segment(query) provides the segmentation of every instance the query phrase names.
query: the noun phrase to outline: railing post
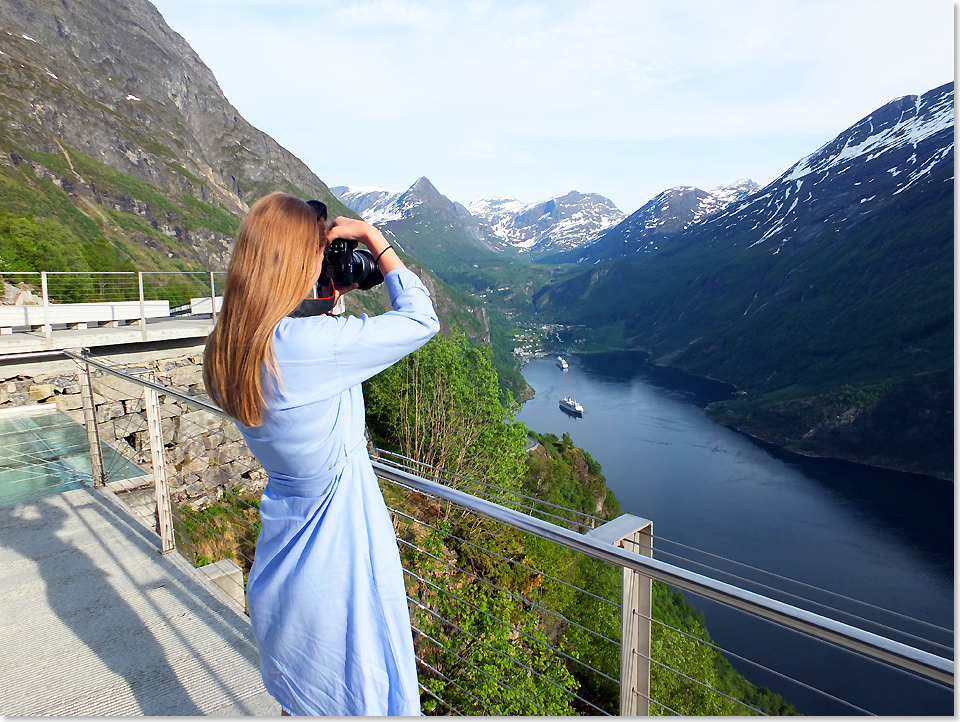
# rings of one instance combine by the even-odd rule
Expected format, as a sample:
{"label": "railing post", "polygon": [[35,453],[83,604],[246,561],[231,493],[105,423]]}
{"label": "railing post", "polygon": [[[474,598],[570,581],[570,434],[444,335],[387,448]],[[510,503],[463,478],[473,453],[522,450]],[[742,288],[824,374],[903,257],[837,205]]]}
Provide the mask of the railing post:
{"label": "railing post", "polygon": [[138,272],[139,301],[140,309],[140,318],[139,323],[141,327],[141,333],[143,342],[147,340],[146,318],[145,309],[145,300],[143,278],[143,272]]}
{"label": "railing post", "polygon": [[209,272],[211,294],[212,322],[216,326],[217,316],[215,283],[213,270]]}
{"label": "railing post", "polygon": [[[630,569],[622,568],[621,662],[620,667],[620,716],[648,716],[650,697],[650,668],[652,593],[652,578]],[[626,514],[588,532],[587,535],[645,556],[653,557],[653,521]]]}
{"label": "railing post", "polygon": [[164,459],[164,450],[158,392],[150,387],[144,385],[144,396],[155,483],[155,492],[158,524],[161,538],[161,552],[165,554],[175,549],[173,519],[169,489],[166,479]]}
{"label": "railing post", "polygon": [[88,364],[74,360],[79,369],[78,374],[83,408],[84,420],[90,453],[91,469],[95,487],[105,487],[106,479],[98,430],[95,407],[93,399],[90,369]]}
{"label": "railing post", "polygon": [[41,272],[41,282],[42,302],[44,326],[43,327],[47,349],[52,348],[52,327],[49,318],[49,300],[47,276],[47,272]]}

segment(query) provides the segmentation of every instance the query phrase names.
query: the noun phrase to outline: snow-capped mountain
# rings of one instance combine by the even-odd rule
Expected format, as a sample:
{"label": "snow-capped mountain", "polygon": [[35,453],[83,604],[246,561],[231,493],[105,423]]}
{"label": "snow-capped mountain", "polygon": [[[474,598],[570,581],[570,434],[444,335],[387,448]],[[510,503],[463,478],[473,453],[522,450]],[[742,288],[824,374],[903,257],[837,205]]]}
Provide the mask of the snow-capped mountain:
{"label": "snow-capped mountain", "polygon": [[587,194],[571,191],[565,194],[532,204],[524,204],[519,200],[496,197],[484,197],[473,200],[467,207],[470,212],[488,223],[495,235],[514,248],[537,255],[567,250],[589,244],[605,231],[620,222],[625,216],[609,199],[597,194]]}
{"label": "snow-capped mountain", "polygon": [[[707,373],[765,389],[815,387],[829,378],[840,383],[876,383],[886,378],[953,369],[954,167],[954,86],[950,83],[918,96],[907,96],[889,102],[789,168],[776,181],[671,235],[661,247],[649,248],[645,221],[655,220],[656,200],[595,243],[633,247],[631,254],[613,253],[582,273],[540,289],[535,296],[537,311],[563,323],[580,324],[599,333],[617,334],[696,373]],[[686,193],[690,219],[702,196]]]}
{"label": "snow-capped mountain", "polygon": [[336,186],[330,190],[349,208],[380,228],[393,244],[436,271],[442,277],[451,265],[496,259],[495,252],[503,250],[504,245],[491,231],[488,225],[472,215],[463,205],[446,197],[425,177],[421,177],[409,188],[403,191],[390,191],[385,189]]}
{"label": "snow-capped mountain", "polygon": [[742,179],[733,184],[716,188],[709,192],[690,186],[675,187],[662,192],[594,242],[575,253],[567,253],[562,256],[551,256],[550,259],[584,262],[606,260],[624,256],[639,251],[653,252],[671,237],[734,203],[743,199],[759,189],[759,185],[752,180]]}
{"label": "snow-capped mountain", "polygon": [[526,204],[518,200],[499,197],[477,198],[466,207],[441,195],[426,178],[421,178],[407,191],[393,191],[381,188],[337,186],[330,189],[346,206],[374,225],[388,224],[404,219],[411,219],[419,214],[443,212],[451,224],[461,226],[463,231],[494,251],[510,248],[536,255],[575,248],[588,244],[623,219],[624,215],[610,200],[597,194],[584,194],[574,191],[537,203]]}
{"label": "snow-capped mountain", "polygon": [[428,215],[431,222],[437,221],[449,228],[455,227],[486,246],[491,231],[461,204],[450,200],[439,192],[427,178],[421,177],[406,191],[393,191],[381,188],[365,187],[335,186],[330,189],[344,204],[368,222],[380,226],[388,226],[392,223],[403,220],[417,221]]}
{"label": "snow-capped mountain", "polygon": [[359,187],[337,186],[330,189],[349,209],[357,213],[367,221],[374,224],[388,220],[389,210],[402,192],[373,187]]}
{"label": "snow-capped mountain", "polygon": [[[918,96],[906,96],[892,101],[858,122],[813,153],[798,162],[760,192],[730,206],[712,222],[716,239],[739,237],[751,247],[758,247],[776,255],[787,244],[797,244],[818,233],[826,223],[844,227],[876,212],[935,172],[942,173],[945,161],[952,156],[954,148],[954,85],[950,83]],[[953,173],[948,173],[943,182],[953,182]]]}
{"label": "snow-capped mountain", "polygon": [[654,253],[679,234],[699,228],[697,237],[716,241],[735,238],[737,243],[766,248],[776,254],[785,243],[801,244],[821,231],[824,224],[846,224],[872,212],[928,175],[953,152],[953,83],[922,94],[896,99],[875,111],[793,166],[760,191],[754,182],[745,180],[707,193],[695,188],[683,187],[666,190],[580,252],[548,259],[597,263],[641,252]]}

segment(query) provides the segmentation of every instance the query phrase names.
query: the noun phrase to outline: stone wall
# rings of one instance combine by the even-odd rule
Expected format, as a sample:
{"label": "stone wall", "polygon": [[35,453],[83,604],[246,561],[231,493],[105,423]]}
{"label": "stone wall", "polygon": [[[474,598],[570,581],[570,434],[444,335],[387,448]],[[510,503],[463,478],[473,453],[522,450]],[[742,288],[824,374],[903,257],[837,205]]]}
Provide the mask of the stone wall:
{"label": "stone wall", "polygon": [[[222,498],[224,492],[245,489],[261,491],[266,483],[265,474],[249,451],[234,422],[160,393],[160,409],[168,485],[174,502],[201,509]],[[99,439],[150,472],[152,464],[142,386],[91,367]],[[54,404],[77,423],[84,424],[79,374],[62,363],[45,373],[33,367],[15,375],[16,367],[0,369],[0,408],[38,404]],[[153,380],[178,392],[207,399],[203,389],[200,352],[180,356],[149,359],[139,358],[135,368],[120,367],[126,371]]]}

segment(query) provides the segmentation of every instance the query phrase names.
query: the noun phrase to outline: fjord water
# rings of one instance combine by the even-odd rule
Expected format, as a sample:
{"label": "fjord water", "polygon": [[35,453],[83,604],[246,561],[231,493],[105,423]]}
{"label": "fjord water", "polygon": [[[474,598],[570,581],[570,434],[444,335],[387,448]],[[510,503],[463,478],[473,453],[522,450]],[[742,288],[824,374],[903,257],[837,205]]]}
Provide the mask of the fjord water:
{"label": "fjord water", "polygon": [[[678,555],[837,609],[811,608],[816,612],[952,659],[953,655],[953,483],[940,479],[791,454],[753,440],[710,420],[702,410],[709,402],[731,397],[733,387],[649,364],[636,352],[565,356],[570,369],[561,371],[554,356],[532,360],[522,371],[536,395],[524,404],[516,418],[536,432],[566,433],[596,459],[624,511],[653,521],[656,557],[700,572],[714,574],[672,555]],[[712,638],[722,648],[877,714],[889,715],[953,715],[953,693],[940,686],[687,594],[686,600],[704,612]],[[857,710],[728,655],[736,668],[756,684],[779,692],[804,714],[858,714]],[[801,606],[795,598],[726,576],[719,579]],[[582,419],[565,414],[557,404],[569,395],[585,407]],[[850,614],[946,645],[946,650],[845,615]],[[760,570],[803,583],[795,585]]]}

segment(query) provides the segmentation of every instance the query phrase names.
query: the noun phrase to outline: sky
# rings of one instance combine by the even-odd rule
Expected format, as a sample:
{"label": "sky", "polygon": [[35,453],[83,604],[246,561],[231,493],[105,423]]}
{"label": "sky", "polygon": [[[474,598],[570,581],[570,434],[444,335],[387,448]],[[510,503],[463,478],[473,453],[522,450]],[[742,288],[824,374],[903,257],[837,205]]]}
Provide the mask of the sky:
{"label": "sky", "polygon": [[230,102],[249,121],[305,162],[327,185],[373,186],[403,191],[424,175],[448,198],[466,204],[480,196],[502,196],[532,203],[571,191],[600,193],[629,214],[667,188],[684,185],[708,190],[749,177],[763,186],[875,109],[903,95],[919,95],[954,79],[955,0],[152,0],[171,27],[183,36],[213,72]]}

